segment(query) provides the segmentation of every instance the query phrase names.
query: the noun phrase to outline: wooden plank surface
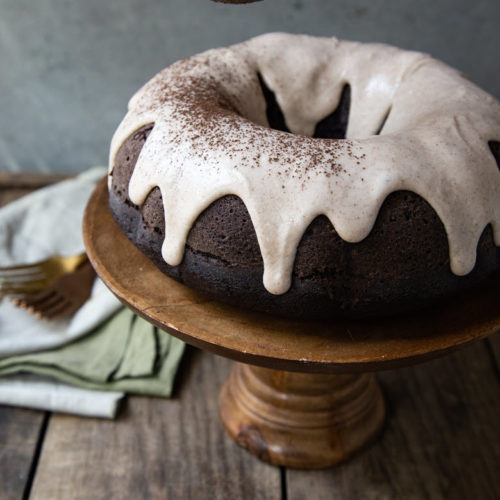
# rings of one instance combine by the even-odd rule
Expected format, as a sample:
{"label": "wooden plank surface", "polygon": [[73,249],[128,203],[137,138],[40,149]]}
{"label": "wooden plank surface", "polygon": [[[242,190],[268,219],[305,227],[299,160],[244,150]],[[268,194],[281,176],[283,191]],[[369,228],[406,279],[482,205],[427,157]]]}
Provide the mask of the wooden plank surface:
{"label": "wooden plank surface", "polygon": [[229,372],[231,361],[190,348],[178,374],[179,383],[173,400],[135,397],[129,399],[125,410],[115,422],[58,415],[53,415],[49,424],[32,492],[32,499],[154,499],[158,498],[179,499],[281,499],[280,470],[258,461],[236,445],[226,434],[219,419],[217,401],[219,389]]}
{"label": "wooden plank surface", "polygon": [[16,173],[0,172],[0,190],[17,189],[29,191],[52,184],[71,177],[74,174],[48,173],[36,173],[24,172]]}
{"label": "wooden plank surface", "polygon": [[[21,499],[29,485],[31,472],[35,465],[37,449],[47,415],[45,412],[14,408],[0,405],[0,499],[5,500]],[[34,189],[45,185],[61,178],[61,176],[34,175],[30,174],[14,175],[0,172],[0,207],[28,193]]]}
{"label": "wooden plank surface", "polygon": [[494,500],[500,497],[500,390],[499,383],[484,340],[454,354],[420,365],[381,373],[377,376],[384,390],[388,409],[388,419],[384,433],[374,446],[348,463],[334,469],[323,471],[287,471],[288,500],[313,499],[317,500],[337,498],[344,499],[469,499]]}
{"label": "wooden plank surface", "polygon": [[50,174],[28,173],[21,173],[11,174],[13,173],[0,172],[0,207],[34,190],[63,180],[72,176],[68,174]]}
{"label": "wooden plank surface", "polygon": [[0,500],[16,500],[22,498],[30,479],[30,475],[45,417],[44,412],[0,406]]}

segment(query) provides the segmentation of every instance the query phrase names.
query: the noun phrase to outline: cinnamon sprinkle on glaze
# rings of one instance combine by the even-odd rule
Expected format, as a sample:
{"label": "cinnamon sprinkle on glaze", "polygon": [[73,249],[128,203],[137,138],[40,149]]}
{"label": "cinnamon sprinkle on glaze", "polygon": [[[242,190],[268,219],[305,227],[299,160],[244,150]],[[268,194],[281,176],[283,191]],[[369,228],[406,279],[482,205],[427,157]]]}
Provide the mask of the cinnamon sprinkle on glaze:
{"label": "cinnamon sprinkle on glaze", "polygon": [[[140,206],[154,187],[160,187],[165,211],[165,238],[161,252],[167,264],[177,265],[182,261],[187,234],[199,214],[215,200],[230,193],[241,197],[250,213],[264,262],[264,285],[270,293],[280,294],[288,291],[296,248],[306,228],[317,215],[326,214],[344,241],[359,242],[369,234],[383,201],[392,191],[409,190],[423,196],[436,211],[446,228],[450,250],[450,267],[455,274],[464,275],[474,268],[477,244],[484,227],[491,222],[497,246],[500,242],[500,174],[487,142],[500,140],[500,103],[451,68],[422,53],[403,51],[386,45],[345,42],[332,38],[279,34],[264,35],[231,47],[211,50],[178,62],[158,74],[130,100],[129,111],[113,137],[110,155],[110,183],[116,153],[128,136],[149,122],[155,124],[140,154],[129,187],[130,200]],[[317,123],[337,108],[345,84],[351,88],[351,107],[346,139],[317,139],[312,137]],[[275,95],[290,133],[269,128],[258,74]]]}

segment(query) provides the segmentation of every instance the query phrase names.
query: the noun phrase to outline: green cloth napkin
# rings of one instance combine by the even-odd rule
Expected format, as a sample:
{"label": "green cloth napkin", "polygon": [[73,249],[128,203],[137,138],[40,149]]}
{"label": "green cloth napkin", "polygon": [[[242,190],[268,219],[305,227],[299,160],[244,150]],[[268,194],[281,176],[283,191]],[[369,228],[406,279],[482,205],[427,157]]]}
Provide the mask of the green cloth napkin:
{"label": "green cloth napkin", "polygon": [[167,397],[171,395],[175,375],[185,347],[185,343],[160,330],[138,316],[127,308],[123,308],[112,317],[89,334],[71,343],[55,349],[8,357],[0,360],[0,376],[18,373],[30,373],[53,377],[61,381],[77,386],[86,388]]}

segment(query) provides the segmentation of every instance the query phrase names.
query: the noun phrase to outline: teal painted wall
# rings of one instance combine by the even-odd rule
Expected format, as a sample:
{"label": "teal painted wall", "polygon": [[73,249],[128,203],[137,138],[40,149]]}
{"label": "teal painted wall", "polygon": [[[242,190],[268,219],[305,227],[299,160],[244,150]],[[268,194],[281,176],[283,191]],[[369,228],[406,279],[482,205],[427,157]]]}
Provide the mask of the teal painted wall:
{"label": "teal painted wall", "polygon": [[106,163],[109,141],[114,129],[125,112],[127,101],[134,91],[159,70],[178,59],[217,46],[235,43],[265,32],[274,31],[300,32],[355,40],[383,42],[430,53],[467,73],[475,82],[498,97],[500,93],[500,1],[428,0],[405,2],[390,0],[270,0],[244,5],[217,4],[207,0],[0,0],[0,170],[17,171],[79,171],[93,165]]}

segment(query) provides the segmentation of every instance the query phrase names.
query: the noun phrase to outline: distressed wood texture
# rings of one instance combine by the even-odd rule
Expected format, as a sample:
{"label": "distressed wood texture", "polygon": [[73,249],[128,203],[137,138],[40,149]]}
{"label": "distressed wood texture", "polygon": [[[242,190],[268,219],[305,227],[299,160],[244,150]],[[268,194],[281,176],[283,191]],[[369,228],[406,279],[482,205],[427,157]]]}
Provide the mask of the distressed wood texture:
{"label": "distressed wood texture", "polygon": [[72,175],[66,174],[51,174],[25,173],[11,174],[13,173],[0,172],[0,207],[32,191],[69,178]]}
{"label": "distressed wood texture", "polygon": [[30,172],[14,173],[0,172],[0,189],[9,189],[16,188],[24,190],[33,190],[51,184],[55,183],[73,176],[73,174],[51,173],[28,173]]}
{"label": "distressed wood texture", "polygon": [[423,499],[498,499],[500,494],[500,387],[484,340],[446,357],[417,366],[379,373],[378,378],[385,392],[388,414],[386,429],[375,445],[349,462],[337,468],[321,471],[305,471],[287,470],[288,500],[316,499]]}
{"label": "distressed wood texture", "polygon": [[189,348],[178,375],[181,383],[173,399],[130,398],[125,410],[116,422],[56,415],[52,416],[47,432],[32,492],[32,499],[154,499],[158,498],[179,499],[280,499],[281,493],[279,469],[260,462],[236,445],[225,433],[219,418],[217,400],[220,388],[230,371],[231,361]]}
{"label": "distressed wood texture", "polygon": [[[13,408],[0,405],[0,500],[21,499],[29,481],[30,474],[45,416],[45,412]],[[28,193],[37,187],[41,187],[55,181],[59,176],[34,175],[30,174],[14,175],[0,172],[0,207]]]}
{"label": "distressed wood texture", "polygon": [[44,412],[0,406],[0,500],[16,500],[22,498],[30,479],[30,473],[44,419]]}

